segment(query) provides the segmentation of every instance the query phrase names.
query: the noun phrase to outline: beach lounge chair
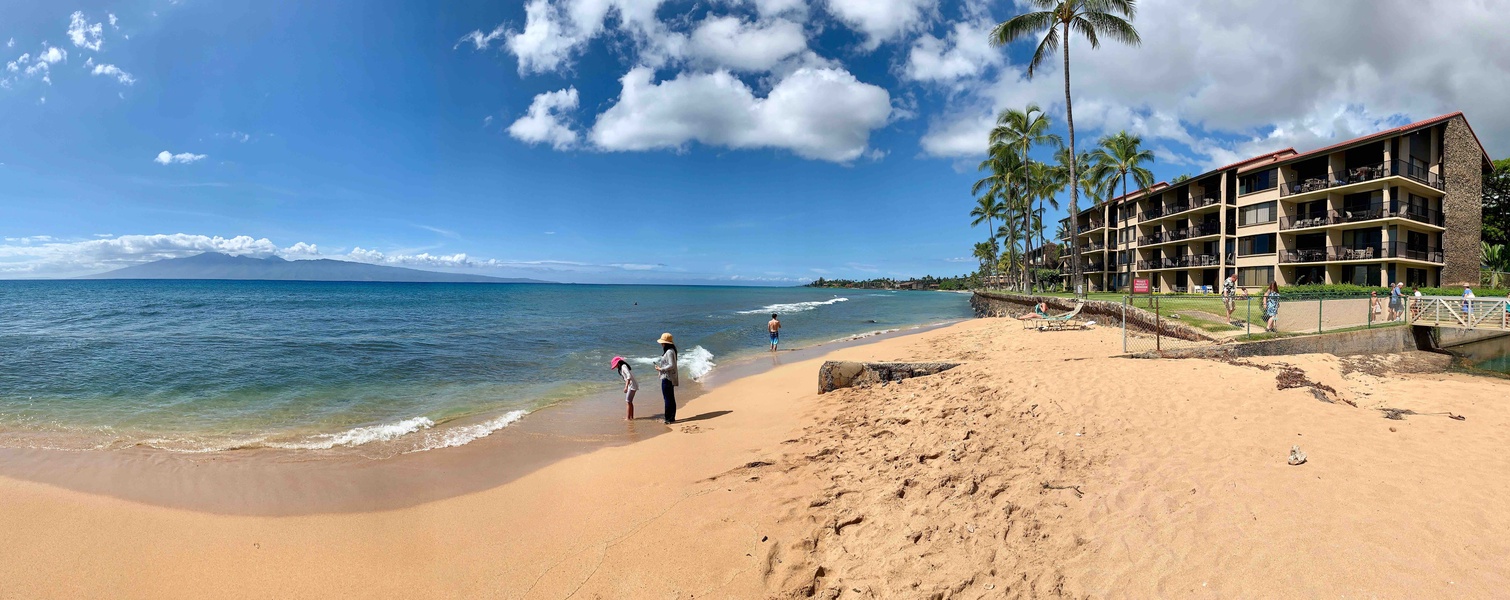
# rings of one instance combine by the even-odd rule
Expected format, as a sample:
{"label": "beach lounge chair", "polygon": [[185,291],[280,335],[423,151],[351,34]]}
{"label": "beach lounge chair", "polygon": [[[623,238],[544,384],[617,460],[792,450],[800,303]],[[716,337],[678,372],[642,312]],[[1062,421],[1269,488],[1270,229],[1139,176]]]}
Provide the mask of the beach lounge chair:
{"label": "beach lounge chair", "polygon": [[1074,309],[1068,313],[1061,315],[1050,316],[1043,319],[1025,321],[1025,328],[1032,328],[1041,331],[1054,331],[1070,329],[1084,329],[1086,326],[1084,322],[1076,319],[1084,307],[1084,301],[1077,301]]}

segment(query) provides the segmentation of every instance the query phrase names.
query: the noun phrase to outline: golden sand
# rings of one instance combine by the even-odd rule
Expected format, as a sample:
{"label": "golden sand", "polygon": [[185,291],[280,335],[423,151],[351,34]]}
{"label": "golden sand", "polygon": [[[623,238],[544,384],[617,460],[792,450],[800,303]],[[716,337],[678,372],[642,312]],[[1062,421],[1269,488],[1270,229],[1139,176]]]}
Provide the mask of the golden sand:
{"label": "golden sand", "polygon": [[[779,597],[987,598],[1018,597],[1494,597],[1510,589],[1510,382],[1453,374],[1396,374],[1385,361],[1310,355],[1235,364],[1205,360],[1153,361],[1114,358],[1119,334],[1109,330],[1039,333],[994,318],[841,350],[829,358],[864,360],[950,360],[968,363],[947,373],[881,387],[816,395],[817,359],[791,364],[714,389],[680,410],[690,421],[666,435],[565,459],[491,489],[394,510],[290,517],[225,516],[150,505],[0,478],[0,598],[756,598]],[[1309,455],[1303,466],[1286,464],[1292,444]],[[1384,419],[1386,407],[1414,411],[1398,420]]]}

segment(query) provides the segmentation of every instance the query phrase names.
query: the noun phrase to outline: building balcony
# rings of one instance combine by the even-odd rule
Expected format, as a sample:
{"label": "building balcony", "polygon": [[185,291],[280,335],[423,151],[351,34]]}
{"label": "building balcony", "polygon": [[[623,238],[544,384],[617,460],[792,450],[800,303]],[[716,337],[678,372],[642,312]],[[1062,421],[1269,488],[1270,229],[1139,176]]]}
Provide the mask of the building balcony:
{"label": "building balcony", "polygon": [[1166,240],[1165,234],[1161,232],[1146,236],[1141,236],[1137,238],[1137,244],[1140,246],[1145,246],[1161,244]]}
{"label": "building balcony", "polygon": [[1317,212],[1281,218],[1279,227],[1281,231],[1347,225],[1368,221],[1391,218],[1403,218],[1440,228],[1445,226],[1445,217],[1441,211],[1406,206],[1403,210],[1392,210],[1381,204],[1374,204],[1363,208],[1356,208],[1352,210]]}
{"label": "building balcony", "polygon": [[1097,230],[1105,228],[1105,221],[1092,219],[1087,225],[1079,225],[1077,228],[1077,234],[1085,234]]}
{"label": "building balcony", "polygon": [[1164,216],[1165,212],[1163,207],[1149,209],[1139,214],[1139,220],[1145,222],[1158,219]]}
{"label": "building balcony", "polygon": [[1181,269],[1188,268],[1200,268],[1221,266],[1221,256],[1214,254],[1197,254],[1142,261],[1138,261],[1139,270]]}
{"label": "building balcony", "polygon": [[1445,263],[1443,252],[1440,248],[1409,244],[1402,242],[1393,242],[1376,246],[1359,248],[1340,246],[1308,248],[1280,252],[1279,263],[1284,264],[1378,260],[1385,259],[1402,259],[1439,264]]}
{"label": "building balcony", "polygon": [[1445,184],[1440,176],[1422,167],[1400,160],[1392,160],[1375,164],[1346,168],[1344,172],[1332,175],[1298,176],[1298,180],[1280,186],[1280,196],[1285,197],[1319,191],[1396,176],[1404,177],[1438,190],[1445,190]]}
{"label": "building balcony", "polygon": [[1087,244],[1083,244],[1081,247],[1081,254],[1100,251],[1106,248],[1105,242],[1098,241]]}

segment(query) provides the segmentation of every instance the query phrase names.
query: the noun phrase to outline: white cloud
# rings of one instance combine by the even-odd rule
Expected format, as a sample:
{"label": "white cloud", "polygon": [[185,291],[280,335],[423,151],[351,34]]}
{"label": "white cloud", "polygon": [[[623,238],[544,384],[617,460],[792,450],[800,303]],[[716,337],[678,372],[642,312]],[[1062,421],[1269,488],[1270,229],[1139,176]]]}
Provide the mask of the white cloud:
{"label": "white cloud", "polygon": [[937,11],[938,0],[826,0],[826,7],[829,13],[851,28],[865,36],[864,49],[873,50],[883,43],[920,29]]}
{"label": "white cloud", "polygon": [[176,163],[181,164],[189,164],[203,159],[208,156],[203,154],[183,153],[174,154],[168,151],[161,151],[153,161],[163,165],[167,165]]}
{"label": "white cloud", "polygon": [[507,130],[512,137],[531,144],[548,143],[556,150],[565,150],[575,147],[579,140],[579,133],[570,125],[568,113],[576,109],[579,101],[577,89],[572,88],[539,94],[533,100],[525,115],[509,126]]}
{"label": "white cloud", "polygon": [[112,13],[108,13],[108,22],[112,28],[118,30],[118,20],[116,15]]}
{"label": "white cloud", "polygon": [[320,253],[316,245],[303,242],[298,242],[293,245],[277,251],[277,255],[284,258],[292,259],[308,257],[319,257]]}
{"label": "white cloud", "polygon": [[639,62],[660,65],[680,57],[686,42],[686,35],[671,32],[655,15],[663,0],[530,0],[526,6],[526,21],[522,31],[513,30],[506,24],[500,24],[485,34],[480,29],[464,35],[456,45],[470,42],[476,50],[486,49],[501,38],[508,51],[516,56],[520,74],[552,72],[565,67],[589,42],[606,31],[611,16],[617,28],[627,33],[639,52]]}
{"label": "white cloud", "polygon": [[[1510,13],[1488,3],[1463,3],[1440,0],[1398,0],[1318,2],[1285,0],[1263,3],[1197,3],[1151,0],[1140,2],[1136,23],[1144,43],[1136,48],[1111,42],[1092,52],[1081,38],[1072,40],[1076,124],[1081,146],[1093,142],[1105,129],[1142,128],[1147,142],[1185,144],[1207,167],[1290,146],[1305,150],[1417,119],[1463,110],[1492,155],[1510,154],[1510,116],[1498,100],[1510,95],[1510,22]],[[1020,85],[1021,68],[1005,69],[992,81],[978,81],[972,93],[959,96],[929,132],[953,131],[989,112],[1035,100],[1062,120],[1062,74],[1057,60],[1036,75],[1030,87]],[[1276,15],[1285,15],[1285,27],[1260,27]],[[1438,23],[1450,13],[1453,27],[1421,27],[1420,23]],[[983,140],[973,154],[984,152]]]}
{"label": "white cloud", "polygon": [[695,59],[715,68],[721,67],[736,71],[755,72],[768,71],[783,61],[807,50],[807,38],[801,24],[783,19],[752,23],[736,17],[707,17],[691,34],[687,53]]}
{"label": "white cloud", "polygon": [[96,76],[103,75],[114,77],[121,83],[127,85],[131,85],[135,83],[135,78],[130,74],[111,64],[98,64],[93,67],[91,74]]}
{"label": "white cloud", "polygon": [[905,70],[906,78],[916,81],[947,83],[963,78],[977,77],[991,67],[998,66],[1004,61],[1004,51],[990,46],[988,34],[993,25],[985,21],[954,23],[943,40],[926,33],[916,41],[910,50]]}
{"label": "white cloud", "polygon": [[622,78],[622,91],[617,103],[599,116],[590,136],[601,149],[620,151],[683,148],[691,142],[740,149],[767,148],[788,149],[804,157],[845,163],[860,157],[867,149],[870,132],[887,124],[891,114],[890,95],[885,89],[861,82],[844,70],[801,68],[775,84],[766,98],[757,98],[750,87],[724,70],[711,73],[684,73],[672,80],[655,83],[650,68],[636,67]]}
{"label": "white cloud", "polygon": [[807,9],[806,0],[753,0],[759,14],[763,18],[785,15],[792,15],[805,16]]}
{"label": "white cloud", "polygon": [[15,46],[15,40],[12,36],[11,38],[9,38],[6,44],[6,48],[11,48]]}
{"label": "white cloud", "polygon": [[178,258],[209,252],[260,257],[280,255],[284,250],[265,238],[253,238],[249,236],[222,237],[178,233],[174,234],[132,235],[80,241],[67,241],[47,236],[30,236],[30,243],[6,238],[6,244],[0,245],[0,271],[33,275],[53,275],[62,276],[101,271],[168,258]]}
{"label": "white cloud", "polygon": [[75,46],[98,52],[102,45],[103,28],[101,23],[88,24],[82,11],[75,11],[70,17],[70,24],[67,30],[68,35]]}
{"label": "white cloud", "polygon": [[40,52],[34,57],[29,53],[24,53],[15,60],[7,62],[6,71],[14,73],[22,73],[28,77],[40,75],[45,83],[51,84],[50,74],[51,70],[51,65],[66,61],[68,54],[66,50],[51,46],[45,46],[44,50]]}

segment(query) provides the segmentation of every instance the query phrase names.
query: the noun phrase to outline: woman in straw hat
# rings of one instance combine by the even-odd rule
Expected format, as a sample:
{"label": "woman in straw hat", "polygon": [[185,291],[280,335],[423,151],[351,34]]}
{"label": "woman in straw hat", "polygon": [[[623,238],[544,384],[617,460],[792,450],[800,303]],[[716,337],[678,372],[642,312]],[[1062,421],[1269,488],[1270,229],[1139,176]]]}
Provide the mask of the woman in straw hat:
{"label": "woman in straw hat", "polygon": [[654,364],[655,369],[660,373],[660,381],[665,405],[664,410],[666,424],[671,424],[675,422],[676,403],[674,388],[679,385],[677,365],[678,353],[672,334],[663,332],[658,341],[664,354]]}

